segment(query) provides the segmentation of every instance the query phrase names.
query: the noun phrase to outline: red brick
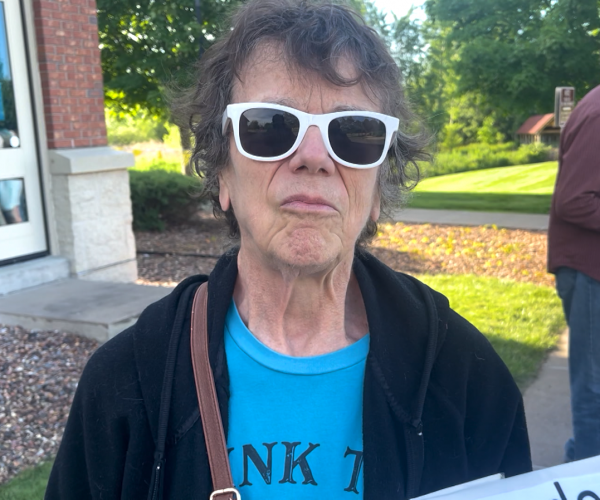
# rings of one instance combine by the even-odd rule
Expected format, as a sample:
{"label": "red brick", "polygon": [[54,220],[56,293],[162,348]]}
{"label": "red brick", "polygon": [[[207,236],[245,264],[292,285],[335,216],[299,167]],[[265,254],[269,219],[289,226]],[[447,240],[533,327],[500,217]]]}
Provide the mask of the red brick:
{"label": "red brick", "polygon": [[78,131],[69,130],[64,132],[64,137],[66,138],[75,139],[79,139],[81,136],[80,132]]}
{"label": "red brick", "polygon": [[85,64],[85,61],[83,56],[67,55],[69,56],[65,56],[65,62],[71,64]]}
{"label": "red brick", "polygon": [[101,136],[101,134],[102,130],[99,130],[99,127],[94,127],[94,129],[84,129],[80,131],[82,137],[95,138]]}
{"label": "red brick", "polygon": [[56,19],[50,18],[46,18],[42,17],[41,19],[37,19],[36,21],[40,21],[42,26],[54,28],[60,28],[61,26],[61,21]]}
{"label": "red brick", "polygon": [[56,127],[67,127],[71,126],[67,123],[64,123],[63,119],[63,115],[64,114],[52,112],[54,113],[48,113],[45,115],[47,120],[52,122],[52,128],[56,129]]}
{"label": "red brick", "polygon": [[68,94],[66,90],[57,88],[52,88],[46,87],[48,94],[49,95],[53,97],[66,97]]}
{"label": "red brick", "polygon": [[49,138],[56,139],[63,139],[64,137],[64,131],[60,130],[49,130]]}
{"label": "red brick", "polygon": [[61,122],[57,122],[53,117],[51,120],[51,124],[48,125],[48,129],[62,133],[65,131],[71,130],[72,128],[72,124],[68,122],[59,121]]}
{"label": "red brick", "polygon": [[57,71],[54,71],[46,73],[46,77],[50,80],[53,80],[57,81],[66,79],[66,76],[64,72]]}
{"label": "red brick", "polygon": [[73,5],[63,4],[60,9],[62,12],[71,13],[79,13],[80,11],[80,7],[76,5]]}
{"label": "red brick", "polygon": [[64,117],[65,113],[69,112],[68,111],[67,106],[63,105],[62,102],[60,104],[51,106],[52,112],[56,114],[59,114]]}
{"label": "red brick", "polygon": [[77,148],[78,147],[89,147],[92,145],[90,140],[88,139],[77,139],[73,141],[73,147]]}
{"label": "red brick", "polygon": [[69,148],[73,147],[72,142],[73,141],[67,140],[61,140],[57,141],[57,140],[50,139],[48,142],[48,146],[52,149]]}
{"label": "red brick", "polygon": [[54,47],[45,47],[46,51],[45,53],[41,54],[38,55],[38,58],[39,62],[62,62],[63,59],[62,56],[54,53]]}
{"label": "red brick", "polygon": [[81,25],[83,30],[84,29],[88,29],[88,27],[86,26],[89,21],[89,16],[86,15],[82,13],[80,14],[71,14],[70,18],[72,21],[77,23]]}
{"label": "red brick", "polygon": [[40,9],[45,9],[55,11],[59,10],[59,6],[55,1],[47,0],[38,0],[36,1],[34,0],[34,5],[38,5]]}
{"label": "red brick", "polygon": [[104,138],[96,138],[91,140],[91,146],[106,146],[107,144],[107,140]]}
{"label": "red brick", "polygon": [[98,44],[96,5],[94,0],[33,0],[34,16],[38,46],[39,62],[49,147],[53,148],[80,147],[106,144],[106,129],[104,119],[104,110],[100,56]]}
{"label": "red brick", "polygon": [[57,11],[53,16],[54,19],[59,19],[62,21],[70,21],[73,14],[67,12]]}
{"label": "red brick", "polygon": [[40,72],[49,72],[58,70],[58,64],[49,62],[40,62],[39,67]]}

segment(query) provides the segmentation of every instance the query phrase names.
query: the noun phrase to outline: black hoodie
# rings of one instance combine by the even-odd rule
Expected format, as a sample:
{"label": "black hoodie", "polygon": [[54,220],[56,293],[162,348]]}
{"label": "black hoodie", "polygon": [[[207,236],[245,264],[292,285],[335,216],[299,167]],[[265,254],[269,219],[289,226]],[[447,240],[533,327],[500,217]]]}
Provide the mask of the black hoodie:
{"label": "black hoodie", "polygon": [[[364,379],[363,416],[364,499],[369,500],[410,498],[502,471],[509,476],[532,470],[522,397],[509,372],[484,336],[472,325],[449,308],[447,299],[412,277],[391,270],[369,254],[363,252],[355,257],[354,270],[364,299],[371,338]],[[78,387],[65,432],[49,481],[46,499],[207,499],[212,491],[208,462],[194,385],[189,342],[191,301],[198,285],[208,279],[205,275],[186,279],[168,296],[147,308],[136,324],[100,347],[88,362]],[[229,385],[223,338],[224,324],[237,276],[237,256],[234,250],[222,257],[209,277],[208,309],[209,350],[224,425],[227,430]]]}

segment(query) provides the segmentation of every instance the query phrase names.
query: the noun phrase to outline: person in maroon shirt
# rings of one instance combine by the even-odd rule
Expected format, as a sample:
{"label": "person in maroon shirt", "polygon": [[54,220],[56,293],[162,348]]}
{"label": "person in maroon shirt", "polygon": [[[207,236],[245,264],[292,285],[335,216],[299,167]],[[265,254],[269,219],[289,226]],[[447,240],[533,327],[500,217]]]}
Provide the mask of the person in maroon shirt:
{"label": "person in maroon shirt", "polygon": [[587,94],[576,107],[561,133],[558,173],[552,203],[548,236],[548,270],[556,275],[556,285],[570,330],[569,363],[573,425],[573,436],[565,445],[565,460],[570,461],[600,455],[600,85]]}

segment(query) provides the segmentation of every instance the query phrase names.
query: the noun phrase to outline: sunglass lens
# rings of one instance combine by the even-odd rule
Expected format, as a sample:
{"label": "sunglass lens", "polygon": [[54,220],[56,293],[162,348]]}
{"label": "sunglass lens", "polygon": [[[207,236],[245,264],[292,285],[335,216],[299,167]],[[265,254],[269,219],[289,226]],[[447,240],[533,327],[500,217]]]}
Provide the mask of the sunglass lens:
{"label": "sunglass lens", "polygon": [[382,156],[385,144],[386,134],[385,124],[380,120],[373,118],[361,116],[345,116],[331,121],[328,130],[330,143],[333,150],[342,160],[359,165],[367,165],[377,162]]}
{"label": "sunglass lens", "polygon": [[254,108],[245,111],[241,114],[239,126],[239,136],[242,147],[248,154],[263,158],[277,157],[286,153],[291,149],[296,140],[299,129],[299,121],[297,117],[290,113],[279,110],[264,108]]}

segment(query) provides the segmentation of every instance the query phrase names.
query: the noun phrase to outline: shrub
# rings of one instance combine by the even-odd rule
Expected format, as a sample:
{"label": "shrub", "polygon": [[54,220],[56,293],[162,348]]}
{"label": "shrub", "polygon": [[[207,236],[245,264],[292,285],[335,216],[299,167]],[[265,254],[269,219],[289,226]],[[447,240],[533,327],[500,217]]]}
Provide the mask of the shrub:
{"label": "shrub", "polygon": [[552,147],[537,143],[518,146],[513,143],[505,143],[501,144],[471,144],[466,146],[455,148],[450,151],[437,153],[433,163],[422,166],[426,177],[430,177],[475,170],[507,166],[518,165],[542,162],[551,159]]}
{"label": "shrub", "polygon": [[202,181],[197,177],[191,177],[176,172],[157,169],[140,171],[134,168],[129,170],[133,218],[133,229],[138,230],[164,230],[167,225],[185,222],[198,210],[201,200],[200,195],[202,187]]}

